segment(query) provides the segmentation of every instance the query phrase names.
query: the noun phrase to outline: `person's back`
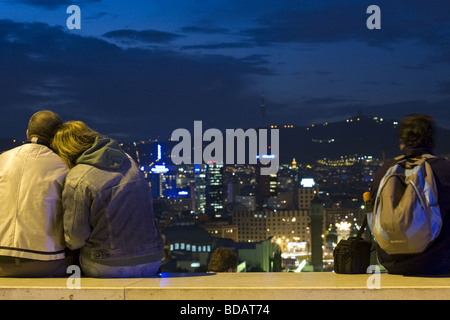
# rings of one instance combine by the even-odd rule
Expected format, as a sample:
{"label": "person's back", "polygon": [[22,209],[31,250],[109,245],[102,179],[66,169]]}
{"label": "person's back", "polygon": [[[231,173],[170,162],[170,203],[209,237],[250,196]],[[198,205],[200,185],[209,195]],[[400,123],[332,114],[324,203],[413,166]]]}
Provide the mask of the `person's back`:
{"label": "person's back", "polygon": [[[442,217],[442,227],[438,236],[427,249],[418,254],[394,254],[390,255],[381,249],[379,245],[376,246],[377,250],[378,261],[386,268],[389,273],[396,274],[412,275],[417,274],[441,274],[450,272],[450,162],[442,158],[435,158],[427,160],[430,165],[433,172],[437,188],[439,206]],[[419,157],[423,154],[433,154],[434,142],[434,122],[430,117],[423,115],[412,115],[404,118],[401,122],[399,128],[399,133],[400,147],[404,155],[409,158]],[[388,160],[375,174],[371,189],[372,198],[375,199],[379,185],[383,177],[393,162],[393,160]]]}
{"label": "person's back", "polygon": [[62,123],[58,116],[48,111],[37,112],[31,119],[27,134],[29,138],[27,143],[6,152],[0,155],[0,218],[0,276],[33,277],[62,276],[66,275],[65,250],[65,245],[63,237],[61,196],[64,179],[68,171],[67,167],[63,162],[49,147],[49,131],[54,133],[59,122]]}
{"label": "person's back", "polygon": [[[69,173],[63,195],[65,215],[65,229],[71,231],[65,233],[70,236],[70,245],[77,247],[82,245],[80,255],[82,259],[91,259],[106,265],[120,265],[121,261],[125,265],[132,264],[127,260],[143,261],[153,255],[155,261],[161,259],[162,240],[156,227],[152,211],[152,203],[148,184],[140,175],[142,174],[132,160],[124,155],[117,169],[113,168],[114,164],[110,162],[109,167],[101,167],[97,164],[89,161],[79,163]],[[72,220],[73,214],[77,214],[76,207],[79,203],[69,200],[73,196],[83,195],[85,203],[90,206],[90,212],[79,211],[87,221]],[[88,222],[91,228],[88,242],[84,243],[86,239],[82,235],[86,228]]]}
{"label": "person's back", "polygon": [[158,270],[161,263],[163,248],[162,238],[157,228],[153,214],[151,193],[150,188],[142,173],[132,159],[125,153],[121,149],[115,140],[99,136],[89,128],[80,122],[71,122],[64,125],[64,129],[57,136],[55,145],[57,149],[59,138],[67,133],[74,134],[71,130],[79,126],[83,128],[79,134],[87,139],[87,135],[92,134],[93,142],[88,143],[88,149],[73,159],[73,166],[66,179],[63,195],[65,241],[68,247],[72,249],[80,249],[80,264],[83,271],[86,275],[96,277],[138,277],[153,276]]}

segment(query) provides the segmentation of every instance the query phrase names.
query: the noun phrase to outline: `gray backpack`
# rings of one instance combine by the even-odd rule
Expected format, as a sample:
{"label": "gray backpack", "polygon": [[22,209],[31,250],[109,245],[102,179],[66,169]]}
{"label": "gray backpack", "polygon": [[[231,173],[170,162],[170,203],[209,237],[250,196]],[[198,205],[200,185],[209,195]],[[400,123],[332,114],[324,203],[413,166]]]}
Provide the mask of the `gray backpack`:
{"label": "gray backpack", "polygon": [[404,156],[396,157],[394,165],[389,168],[380,183],[374,205],[374,210],[368,214],[369,226],[378,245],[388,254],[416,254],[424,251],[439,234],[442,226],[442,219],[438,203],[437,190],[432,169],[426,160],[436,157],[425,153],[421,158],[408,159]]}

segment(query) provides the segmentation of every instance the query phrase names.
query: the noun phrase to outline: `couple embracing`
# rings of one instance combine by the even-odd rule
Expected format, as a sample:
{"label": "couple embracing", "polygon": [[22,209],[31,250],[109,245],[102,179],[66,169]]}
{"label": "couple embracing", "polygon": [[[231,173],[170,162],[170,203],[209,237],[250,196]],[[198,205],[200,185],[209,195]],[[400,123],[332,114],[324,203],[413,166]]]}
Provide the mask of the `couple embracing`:
{"label": "couple embracing", "polygon": [[84,276],[113,278],[124,277],[147,277],[155,275],[159,269],[163,253],[163,241],[155,223],[150,188],[136,164],[120,147],[117,141],[101,135],[80,121],[63,122],[59,116],[51,111],[46,110],[35,113],[30,119],[27,134],[28,142],[0,155],[0,277],[65,277],[68,265],[79,264]]}

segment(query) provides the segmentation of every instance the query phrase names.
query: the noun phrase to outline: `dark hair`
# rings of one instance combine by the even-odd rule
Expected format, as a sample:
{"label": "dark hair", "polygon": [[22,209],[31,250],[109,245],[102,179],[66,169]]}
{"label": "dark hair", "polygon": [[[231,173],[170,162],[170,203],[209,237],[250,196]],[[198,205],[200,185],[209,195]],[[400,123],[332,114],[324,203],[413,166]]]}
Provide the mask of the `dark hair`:
{"label": "dark hair", "polygon": [[237,256],[231,249],[227,248],[220,247],[215,250],[212,254],[208,267],[208,271],[215,272],[226,272],[231,269],[231,270],[235,271],[237,267]]}
{"label": "dark hair", "polygon": [[29,120],[28,129],[28,135],[30,136],[37,135],[45,139],[49,142],[51,142],[54,136],[60,125],[64,124],[63,123],[62,119],[55,113],[51,111],[47,110],[43,110],[35,113]]}
{"label": "dark hair", "polygon": [[435,146],[435,127],[433,118],[427,115],[421,114],[413,114],[405,117],[400,121],[399,128],[399,142],[409,148],[424,148],[433,149]]}

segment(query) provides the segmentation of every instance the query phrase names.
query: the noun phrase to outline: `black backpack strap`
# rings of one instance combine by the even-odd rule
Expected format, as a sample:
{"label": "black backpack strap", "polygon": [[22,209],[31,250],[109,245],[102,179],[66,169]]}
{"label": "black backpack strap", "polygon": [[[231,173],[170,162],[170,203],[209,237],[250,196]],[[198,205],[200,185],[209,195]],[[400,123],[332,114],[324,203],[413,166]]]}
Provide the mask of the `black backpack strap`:
{"label": "black backpack strap", "polygon": [[356,237],[355,240],[358,241],[360,240],[367,226],[367,214],[365,214],[364,220],[362,225],[359,231],[358,232]]}

